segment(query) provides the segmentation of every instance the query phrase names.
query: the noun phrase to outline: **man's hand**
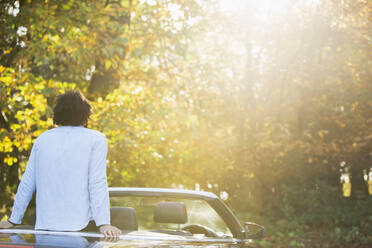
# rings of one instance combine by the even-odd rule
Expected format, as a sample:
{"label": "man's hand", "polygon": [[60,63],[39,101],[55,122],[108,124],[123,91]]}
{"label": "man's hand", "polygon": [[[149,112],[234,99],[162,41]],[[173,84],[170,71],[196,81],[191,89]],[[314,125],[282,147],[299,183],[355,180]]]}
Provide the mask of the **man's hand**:
{"label": "man's hand", "polygon": [[14,225],[7,221],[1,221],[0,224],[0,229],[5,229],[13,227]]}
{"label": "man's hand", "polygon": [[108,225],[104,225],[100,227],[99,230],[102,234],[104,234],[105,237],[112,237],[117,238],[121,234],[121,230],[114,226]]}

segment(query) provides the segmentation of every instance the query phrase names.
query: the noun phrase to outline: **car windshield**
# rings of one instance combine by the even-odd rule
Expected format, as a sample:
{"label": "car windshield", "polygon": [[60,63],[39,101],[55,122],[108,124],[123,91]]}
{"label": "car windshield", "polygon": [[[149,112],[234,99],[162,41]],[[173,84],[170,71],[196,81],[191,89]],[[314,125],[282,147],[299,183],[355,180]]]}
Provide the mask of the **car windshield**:
{"label": "car windshield", "polygon": [[[207,201],[198,199],[191,199],[167,197],[141,196],[110,196],[111,207],[130,207],[134,209],[137,215],[138,227],[139,230],[162,230],[166,229],[171,230],[180,230],[184,227],[191,225],[201,225],[212,230],[220,236],[232,236],[231,232],[222,219],[213,208],[209,205]],[[187,222],[184,224],[160,223],[154,222],[154,214],[155,206],[161,202],[180,202],[185,205],[187,214]]]}

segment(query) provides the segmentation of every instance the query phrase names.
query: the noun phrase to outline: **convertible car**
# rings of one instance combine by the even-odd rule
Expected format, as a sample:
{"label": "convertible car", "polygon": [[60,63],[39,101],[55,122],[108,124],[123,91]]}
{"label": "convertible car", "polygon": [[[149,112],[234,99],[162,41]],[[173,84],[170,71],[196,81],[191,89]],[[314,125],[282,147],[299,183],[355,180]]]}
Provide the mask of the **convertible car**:
{"label": "convertible car", "polygon": [[256,247],[254,240],[264,236],[264,228],[256,224],[247,222],[242,226],[228,207],[213,193],[200,191],[156,188],[109,188],[112,225],[116,226],[122,230],[122,235],[117,239],[105,239],[102,234],[93,232],[62,232],[34,230],[32,226],[25,226],[19,225],[9,229],[0,229],[0,247],[28,248],[35,247],[199,247],[203,246],[212,247]]}

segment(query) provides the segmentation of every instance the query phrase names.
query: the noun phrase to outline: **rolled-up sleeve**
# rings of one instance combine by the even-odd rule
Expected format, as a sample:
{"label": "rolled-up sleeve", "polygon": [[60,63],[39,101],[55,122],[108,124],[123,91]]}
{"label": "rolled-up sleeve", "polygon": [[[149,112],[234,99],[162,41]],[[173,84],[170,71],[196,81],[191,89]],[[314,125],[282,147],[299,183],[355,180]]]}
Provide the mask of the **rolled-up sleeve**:
{"label": "rolled-up sleeve", "polygon": [[21,181],[18,187],[17,192],[15,196],[11,217],[9,219],[12,223],[21,224],[22,218],[35,190],[35,184],[36,186],[35,177],[35,167],[37,150],[37,146],[36,141],[31,150],[31,153],[28,162],[26,166],[25,172],[22,177]]}
{"label": "rolled-up sleeve", "polygon": [[106,159],[108,148],[107,141],[105,136],[100,136],[95,143],[93,147],[90,159],[89,166],[89,186],[90,206],[92,213],[93,218],[97,226],[106,224],[110,224],[110,211],[108,189],[107,183],[106,168]]}

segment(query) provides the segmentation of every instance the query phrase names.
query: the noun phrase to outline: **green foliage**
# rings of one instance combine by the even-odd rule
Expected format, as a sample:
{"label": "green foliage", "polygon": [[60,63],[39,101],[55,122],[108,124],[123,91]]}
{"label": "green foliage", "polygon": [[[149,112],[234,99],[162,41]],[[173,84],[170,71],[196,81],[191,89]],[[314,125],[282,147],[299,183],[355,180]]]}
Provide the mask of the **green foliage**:
{"label": "green foliage", "polygon": [[[56,96],[68,89],[80,89],[93,102],[94,112],[88,127],[103,131],[109,140],[108,179],[111,186],[193,187],[198,183],[203,190],[228,193],[227,203],[239,212],[244,220],[251,220],[265,225],[270,235],[260,245],[267,247],[334,247],[355,244],[360,246],[372,243],[367,231],[371,229],[371,200],[361,176],[362,169],[371,165],[371,128],[372,105],[369,19],[372,7],[368,1],[349,0],[345,1],[281,1],[285,14],[275,16],[276,0],[269,19],[259,15],[258,1],[247,1],[248,7],[244,13],[231,14],[219,9],[215,1],[174,0],[154,1],[73,1],[18,1],[8,0],[0,2],[0,131],[0,219],[9,216],[12,200],[34,139],[44,131],[53,127],[52,110]],[[339,181],[339,164],[344,160],[352,167],[352,199],[342,199]]]}

